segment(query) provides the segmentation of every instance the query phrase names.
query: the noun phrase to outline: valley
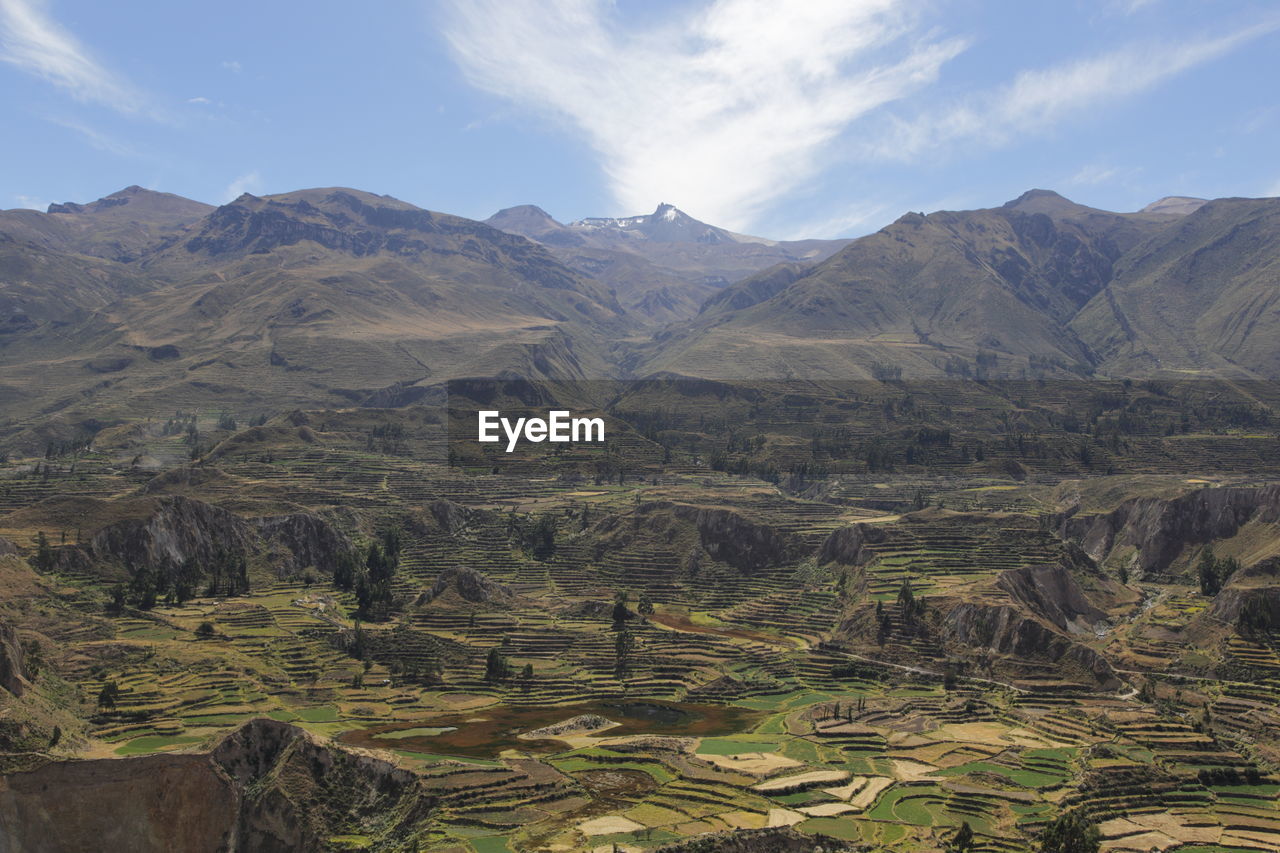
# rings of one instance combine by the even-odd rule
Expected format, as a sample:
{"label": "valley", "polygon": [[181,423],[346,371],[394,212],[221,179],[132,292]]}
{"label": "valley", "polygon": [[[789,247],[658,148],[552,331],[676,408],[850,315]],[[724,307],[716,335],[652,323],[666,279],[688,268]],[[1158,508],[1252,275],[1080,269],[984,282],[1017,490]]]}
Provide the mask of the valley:
{"label": "valley", "polygon": [[[507,209],[483,224],[349,189],[307,190],[210,207],[133,187],[95,203],[0,215],[0,850],[83,849],[101,838],[147,850],[723,851],[946,850],[968,826],[970,851],[1027,851],[1068,818],[1096,828],[1104,852],[1280,851],[1280,461],[1272,322],[1277,200],[1168,201],[1131,215],[1096,211],[1039,190],[992,210],[911,214],[861,240],[770,242],[714,228],[665,206],[648,216],[560,224],[536,209]],[[604,442],[503,449],[474,441],[478,409],[563,409],[604,419]],[[634,279],[594,273],[588,256]]]}

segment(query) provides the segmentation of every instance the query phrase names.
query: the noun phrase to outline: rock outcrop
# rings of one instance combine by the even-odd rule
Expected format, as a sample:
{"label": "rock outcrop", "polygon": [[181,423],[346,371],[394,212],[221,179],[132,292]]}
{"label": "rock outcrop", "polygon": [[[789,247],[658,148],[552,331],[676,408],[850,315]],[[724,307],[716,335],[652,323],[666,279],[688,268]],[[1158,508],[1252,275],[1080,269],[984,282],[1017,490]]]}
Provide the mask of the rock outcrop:
{"label": "rock outcrop", "polygon": [[102,525],[81,544],[55,547],[56,560],[61,568],[93,572],[105,566],[143,568],[170,573],[189,561],[206,570],[220,558],[233,557],[267,564],[283,577],[309,566],[326,576],[332,575],[340,554],[353,548],[344,534],[317,515],[299,513],[247,519],[220,507],[179,493],[92,503],[80,517]]}
{"label": "rock outcrop", "polygon": [[755,571],[785,562],[793,553],[793,544],[770,526],[753,522],[732,510],[679,505],[675,505],[674,512],[676,518],[692,521],[697,527],[702,549],[713,559],[722,561],[741,571]]}
{"label": "rock outcrop", "polygon": [[1213,603],[1205,615],[1210,619],[1229,625],[1242,636],[1260,636],[1280,632],[1280,586],[1252,586],[1230,585],[1215,596]]}
{"label": "rock outcrop", "polygon": [[1070,633],[1092,633],[1097,625],[1106,619],[1106,614],[1087,598],[1083,590],[1069,571],[1062,565],[1047,564],[1007,570],[1001,573],[996,581],[996,586],[1037,616],[1063,631]]}
{"label": "rock outcrop", "polygon": [[1108,513],[1064,516],[1060,521],[1058,530],[1061,537],[1077,542],[1092,558],[1100,563],[1128,549],[1133,550],[1132,565],[1147,575],[1167,574],[1187,548],[1233,536],[1249,522],[1280,523],[1280,484],[1254,488],[1203,488],[1171,499],[1139,498],[1128,500]]}
{"label": "rock outcrop", "polygon": [[419,596],[417,604],[425,605],[451,593],[463,601],[475,604],[482,603],[509,603],[514,596],[510,588],[495,582],[482,573],[465,566],[454,566],[442,571],[431,588]]}
{"label": "rock outcrop", "polygon": [[204,754],[165,754],[123,759],[53,762],[32,771],[0,777],[0,850],[15,853],[59,853],[76,850],[268,852],[324,849],[333,835],[357,835],[381,842],[406,841],[415,836],[435,805],[415,774],[367,754],[338,748],[290,725],[260,718],[249,722]]}
{"label": "rock outcrop", "polygon": [[235,514],[205,502],[182,496],[155,498],[153,511],[145,515],[108,524],[93,535],[88,546],[91,556],[99,560],[110,560],[132,565],[159,568],[177,566],[190,559],[205,565],[212,563],[219,549],[237,555],[250,553],[257,538],[251,525]]}
{"label": "rock outcrop", "polygon": [[1085,676],[1099,687],[1110,689],[1119,686],[1119,680],[1109,662],[1092,649],[1052,630],[1013,605],[960,602],[951,608],[942,622],[942,635],[947,642],[979,650],[988,650],[1021,661],[1055,664],[1065,680],[1074,673]]}
{"label": "rock outcrop", "polygon": [[855,524],[837,529],[830,533],[819,550],[818,559],[820,563],[834,562],[842,565],[857,566],[869,562],[874,556],[874,545],[885,541],[887,537],[884,526],[872,524]]}
{"label": "rock outcrop", "polygon": [[271,550],[271,562],[281,574],[311,566],[325,576],[333,576],[340,553],[352,550],[352,544],[343,534],[317,516],[306,513],[294,513],[286,515],[257,518],[252,522]]}

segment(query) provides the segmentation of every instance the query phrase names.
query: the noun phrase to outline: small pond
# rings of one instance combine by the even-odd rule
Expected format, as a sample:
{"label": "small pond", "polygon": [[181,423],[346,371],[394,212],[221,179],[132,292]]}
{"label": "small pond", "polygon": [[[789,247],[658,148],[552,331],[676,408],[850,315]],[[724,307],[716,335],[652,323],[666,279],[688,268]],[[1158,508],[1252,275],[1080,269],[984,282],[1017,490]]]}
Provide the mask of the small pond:
{"label": "small pond", "polygon": [[565,750],[565,743],[555,739],[526,740],[518,737],[520,733],[534,730],[585,714],[600,715],[620,724],[601,733],[610,736],[644,734],[694,736],[721,736],[749,731],[766,716],[765,712],[731,706],[669,702],[654,700],[600,700],[591,702],[551,706],[503,706],[471,711],[433,715],[414,721],[347,731],[339,737],[342,742],[366,748],[393,748],[426,753],[492,758],[508,748],[540,753]]}

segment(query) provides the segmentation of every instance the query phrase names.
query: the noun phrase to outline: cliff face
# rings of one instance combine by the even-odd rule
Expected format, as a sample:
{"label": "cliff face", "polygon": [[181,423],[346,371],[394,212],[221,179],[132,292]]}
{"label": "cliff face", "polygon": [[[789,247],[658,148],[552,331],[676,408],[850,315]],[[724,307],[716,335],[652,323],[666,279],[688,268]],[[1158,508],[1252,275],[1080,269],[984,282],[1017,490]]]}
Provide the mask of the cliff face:
{"label": "cliff face", "polygon": [[353,547],[344,535],[316,516],[304,513],[295,513],[287,515],[255,519],[253,523],[259,533],[267,542],[272,551],[271,562],[280,570],[298,569],[312,565],[323,575],[332,575],[336,567],[338,554]]}
{"label": "cliff face", "polygon": [[0,621],[0,686],[15,696],[20,697],[26,692],[27,676],[23,652],[16,631],[8,624]]}
{"label": "cliff face", "polygon": [[1274,523],[1280,521],[1280,484],[1256,488],[1212,488],[1200,489],[1172,499],[1140,498],[1127,501],[1109,513],[1064,517],[1059,524],[1059,536],[1077,542],[1094,560],[1102,562],[1121,549],[1135,548],[1134,566],[1145,573],[1157,575],[1166,573],[1188,546],[1200,545],[1235,535],[1245,524],[1251,522]]}
{"label": "cliff face", "polygon": [[1001,573],[996,581],[996,586],[1036,615],[1060,630],[1072,633],[1091,632],[1095,625],[1106,618],[1106,614],[1091,602],[1070,572],[1060,565],[1039,565],[1007,570]]}
{"label": "cliff face", "polygon": [[1264,634],[1280,630],[1280,586],[1250,587],[1232,585],[1222,590],[1215,598],[1206,615],[1211,619],[1230,625],[1242,635]]}
{"label": "cliff face", "polygon": [[82,545],[57,548],[59,563],[64,567],[90,571],[103,564],[153,568],[162,571],[172,570],[190,559],[203,568],[212,565],[220,552],[231,556],[251,558],[259,556],[282,576],[313,565],[320,574],[332,575],[339,554],[353,547],[343,534],[321,518],[305,513],[247,519],[214,505],[182,495],[137,498],[119,505],[109,503],[106,510],[129,516],[103,525]]}
{"label": "cliff face", "polygon": [[321,849],[331,835],[349,833],[385,840],[411,837],[434,806],[415,775],[388,762],[334,747],[293,726],[268,720],[254,720],[225,738],[210,753],[157,755],[125,759],[54,762],[29,772],[0,777],[0,849],[9,853],[59,853],[84,850],[179,851],[270,852]]}
{"label": "cliff face", "polygon": [[144,518],[123,520],[106,526],[93,535],[89,545],[90,554],[97,559],[117,560],[135,565],[159,567],[180,565],[188,558],[204,564],[212,563],[218,547],[235,554],[244,554],[250,551],[255,538],[253,530],[249,524],[234,514],[204,502],[181,496],[157,498],[154,512]]}
{"label": "cliff face", "polygon": [[702,549],[711,557],[743,571],[754,571],[783,562],[792,554],[792,544],[771,527],[753,522],[730,510],[682,506],[676,506],[675,517],[692,521],[697,527]]}
{"label": "cliff face", "polygon": [[1060,669],[1062,677],[1069,678],[1073,675],[1084,676],[1102,688],[1111,689],[1120,684],[1109,662],[1095,651],[1055,631],[1013,606],[962,602],[952,607],[942,622],[942,633],[947,641],[974,649],[990,651],[1024,661],[1056,664]]}
{"label": "cliff face", "polygon": [[832,531],[824,542],[819,552],[819,563],[835,562],[840,564],[856,566],[864,564],[872,559],[874,552],[873,545],[886,541],[887,535],[882,525],[855,524]]}

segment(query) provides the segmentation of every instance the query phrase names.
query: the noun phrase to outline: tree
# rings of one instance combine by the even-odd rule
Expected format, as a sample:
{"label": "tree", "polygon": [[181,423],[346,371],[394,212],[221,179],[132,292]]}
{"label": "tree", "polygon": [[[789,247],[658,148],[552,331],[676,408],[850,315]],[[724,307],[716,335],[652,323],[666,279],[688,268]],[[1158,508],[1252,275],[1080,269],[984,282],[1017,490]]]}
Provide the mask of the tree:
{"label": "tree", "polygon": [[210,638],[214,636],[215,630],[213,625],[210,621],[205,621],[200,623],[195,632],[196,636],[202,639]]}
{"label": "tree", "polygon": [[634,637],[630,630],[624,626],[616,635],[615,644],[615,677],[621,681],[631,674],[631,657],[634,650]]}
{"label": "tree", "polygon": [[1040,835],[1040,853],[1097,853],[1100,845],[1100,831],[1078,811],[1071,811],[1060,816],[1046,826]]}
{"label": "tree", "polygon": [[654,611],[654,605],[646,593],[642,592],[639,597],[637,608],[638,612],[642,615],[651,615]]}
{"label": "tree", "polygon": [[104,684],[98,696],[98,707],[104,709],[112,709],[116,708],[120,692],[118,684],[113,680],[107,680]]}
{"label": "tree", "polygon": [[965,820],[957,831],[948,848],[949,853],[968,853],[973,849],[974,843],[974,834],[970,824]]}
{"label": "tree", "polygon": [[510,675],[508,663],[500,648],[496,646],[490,649],[486,661],[485,680],[489,682],[498,682],[505,681]]}
{"label": "tree", "polygon": [[349,590],[353,588],[359,567],[357,557],[350,550],[344,549],[336,555],[333,578],[334,584],[338,589]]}
{"label": "tree", "polygon": [[915,598],[913,589],[908,578],[904,577],[898,593],[897,600],[901,614],[904,619],[908,618],[913,615],[915,608]]}
{"label": "tree", "polygon": [[1202,553],[1197,567],[1197,571],[1201,593],[1207,596],[1214,596],[1220,591],[1221,585],[1217,570],[1217,562],[1212,547],[1208,545]]}
{"label": "tree", "polygon": [[615,629],[617,629],[624,625],[631,618],[632,614],[627,605],[629,598],[629,591],[623,590],[617,593],[615,597],[615,603],[612,612],[612,617]]}
{"label": "tree", "polygon": [[55,561],[54,552],[44,532],[40,530],[36,536],[36,551],[34,568],[39,572],[48,572],[54,567]]}

